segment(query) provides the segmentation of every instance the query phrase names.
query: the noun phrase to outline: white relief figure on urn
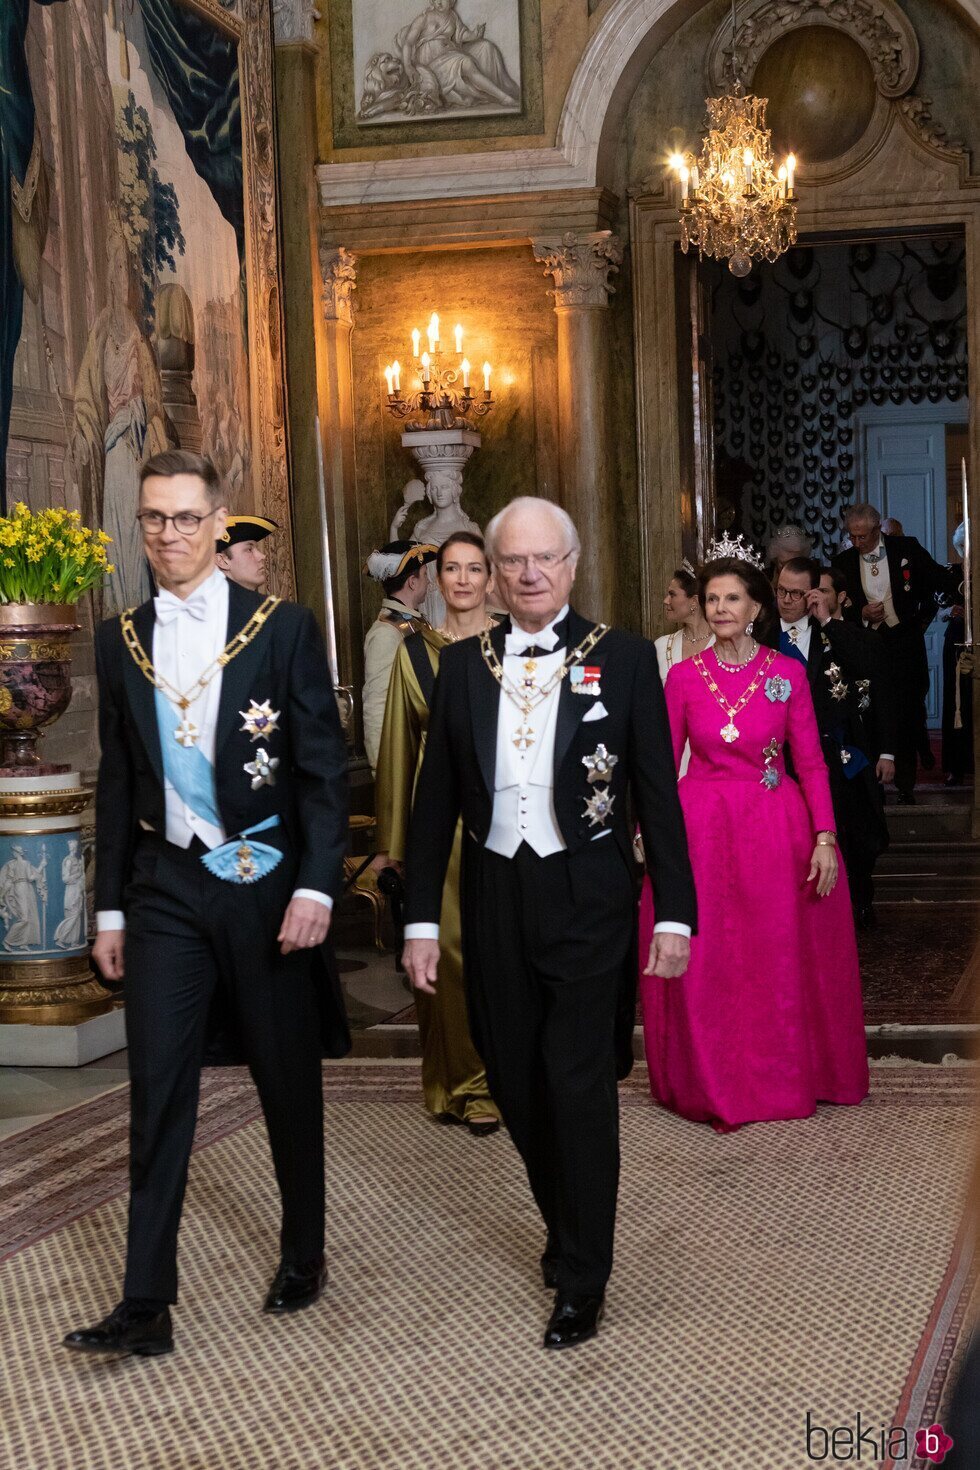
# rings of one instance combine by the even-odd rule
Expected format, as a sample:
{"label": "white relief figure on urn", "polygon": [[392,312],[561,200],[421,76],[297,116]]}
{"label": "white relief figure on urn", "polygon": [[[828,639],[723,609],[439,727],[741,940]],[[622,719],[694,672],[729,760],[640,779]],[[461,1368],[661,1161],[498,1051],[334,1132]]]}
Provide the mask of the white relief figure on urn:
{"label": "white relief figure on urn", "polygon": [[12,847],[12,855],[0,868],[0,916],[7,927],[2,947],[7,951],[27,951],[43,948],[45,943],[43,918],[47,900],[47,856],[42,846],[41,862],[35,865],[30,862],[22,845],[15,843]]}
{"label": "white relief figure on urn", "polygon": [[62,860],[61,874],[64,887],[63,916],[54,933],[54,945],[65,950],[80,948],[85,942],[85,867],[78,840],[73,838],[68,840],[68,852]]}
{"label": "white relief figure on urn", "polygon": [[[463,0],[472,24],[460,15],[457,0],[432,0],[393,34],[391,28],[392,5],[386,0],[354,0],[354,74],[363,80],[357,119],[363,125],[477,114],[482,115],[521,111],[519,0],[483,0],[484,13],[480,15],[480,0]],[[407,14],[401,4],[395,14]]]}

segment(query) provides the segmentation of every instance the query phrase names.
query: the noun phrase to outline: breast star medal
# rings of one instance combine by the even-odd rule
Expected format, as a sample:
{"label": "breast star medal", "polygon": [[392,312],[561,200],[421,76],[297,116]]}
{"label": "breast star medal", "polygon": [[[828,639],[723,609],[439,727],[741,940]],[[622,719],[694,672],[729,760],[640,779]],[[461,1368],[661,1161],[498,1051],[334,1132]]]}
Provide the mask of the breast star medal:
{"label": "breast star medal", "polygon": [[781,747],[777,739],[773,737],[763,749],[765,763],[760,783],[768,790],[775,790],[780,786],[782,778],[780,771],[772,764],[780,753]]}
{"label": "breast star medal", "polygon": [[281,712],[271,709],[271,701],[267,699],[260,704],[251,698],[248,710],[239,712],[244,722],[240,733],[248,733],[252,741],[268,737],[279,729],[278,722]]}
{"label": "breast star medal", "polygon": [[612,811],[615,799],[609,792],[608,787],[596,789],[591,798],[585,799],[585,815],[589,818],[590,826],[604,826]]}
{"label": "breast star medal", "polygon": [[613,770],[618,763],[619,757],[609,753],[605,745],[600,743],[593,754],[582,758],[582,763],[588,771],[588,781],[590,785],[608,784],[611,779]]}
{"label": "breast star medal", "polygon": [[244,772],[251,777],[251,789],[255,791],[266,785],[271,786],[275,784],[275,771],[280,763],[278,758],[270,756],[264,748],[260,747],[257,752],[255,760],[244,764]]}

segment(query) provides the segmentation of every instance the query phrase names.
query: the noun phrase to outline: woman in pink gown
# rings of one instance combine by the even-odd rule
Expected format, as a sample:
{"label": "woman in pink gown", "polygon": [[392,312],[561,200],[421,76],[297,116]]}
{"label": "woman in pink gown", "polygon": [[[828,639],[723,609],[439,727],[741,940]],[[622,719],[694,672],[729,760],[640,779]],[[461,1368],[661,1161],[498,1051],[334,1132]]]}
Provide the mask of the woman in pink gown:
{"label": "woman in pink gown", "polygon": [[[665,688],[676,760],[690,741],[691,762],[679,785],[698,897],[699,925],[685,976],[664,980],[644,972],[639,978],[652,1097],[673,1111],[725,1131],[750,1121],[808,1117],[819,1101],[856,1105],[868,1094],[868,1070],[857,953],[846,877],[837,864],[829,783],[804,670],[763,642],[774,623],[772,591],[761,570],[739,558],[709,562],[701,576],[702,600],[717,646],[672,667]],[[641,955],[648,953],[654,918],[649,882],[641,901]],[[786,774],[787,747],[797,780]]]}

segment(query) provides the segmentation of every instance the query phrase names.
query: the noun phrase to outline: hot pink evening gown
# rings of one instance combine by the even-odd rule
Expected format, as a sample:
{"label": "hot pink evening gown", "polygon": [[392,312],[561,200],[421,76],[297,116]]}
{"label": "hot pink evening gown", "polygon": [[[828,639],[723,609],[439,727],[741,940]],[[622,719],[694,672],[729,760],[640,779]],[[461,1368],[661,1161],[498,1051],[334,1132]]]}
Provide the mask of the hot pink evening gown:
{"label": "hot pink evening gown", "polygon": [[[733,671],[720,665],[713,650],[673,666],[664,685],[676,761],[690,741],[691,762],[679,785],[697,891],[699,924],[686,976],[668,981],[643,975],[654,919],[650,882],[644,884],[640,916],[640,986],[651,1091],[655,1099],[682,1116],[728,1128],[752,1121],[799,1118],[812,1114],[818,1101],[857,1105],[867,1094],[869,1079],[858,960],[848,888],[843,869],[832,895],[820,899],[806,881],[816,832],[835,828],[828,780],[806,675],[799,662],[763,648],[749,665]],[[729,722],[700,669],[714,680],[727,703],[735,704],[771,656],[764,679],[734,720],[739,737],[727,744],[720,733]],[[784,747],[788,745],[799,784],[786,774]]]}

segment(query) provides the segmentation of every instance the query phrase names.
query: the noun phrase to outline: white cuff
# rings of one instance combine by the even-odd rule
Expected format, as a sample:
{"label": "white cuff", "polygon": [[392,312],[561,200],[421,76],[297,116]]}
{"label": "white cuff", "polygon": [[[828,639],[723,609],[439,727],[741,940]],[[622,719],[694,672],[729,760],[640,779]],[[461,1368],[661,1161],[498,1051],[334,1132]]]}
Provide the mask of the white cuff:
{"label": "white cuff", "polygon": [[317,902],[332,910],[334,903],[333,897],[319,891],[305,888],[299,888],[294,891],[292,898],[306,898]]}
{"label": "white cuff", "polygon": [[690,926],[682,923],[669,921],[655,923],[654,933],[665,933],[676,934],[689,939],[692,935],[692,931]]}
{"label": "white cuff", "polygon": [[124,911],[97,911],[96,916],[96,926],[98,934],[104,931],[124,931],[126,926]]}
{"label": "white cuff", "polygon": [[420,939],[439,940],[440,926],[436,924],[418,922],[405,925],[404,930],[404,940]]}
{"label": "white cuff", "polygon": [[895,759],[894,755],[882,753],[878,756],[879,761],[889,761],[894,763]]}

